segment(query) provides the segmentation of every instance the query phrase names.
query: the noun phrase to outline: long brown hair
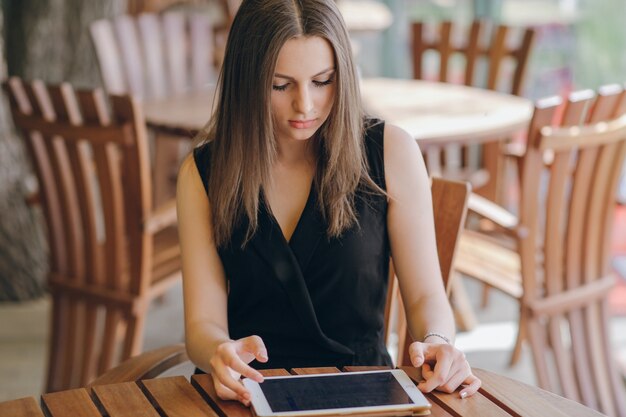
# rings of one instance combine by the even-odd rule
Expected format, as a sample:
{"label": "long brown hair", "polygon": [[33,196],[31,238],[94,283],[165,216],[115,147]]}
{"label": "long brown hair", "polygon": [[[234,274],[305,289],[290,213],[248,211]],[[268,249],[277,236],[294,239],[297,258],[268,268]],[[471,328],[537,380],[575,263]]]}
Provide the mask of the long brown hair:
{"label": "long brown hair", "polygon": [[244,215],[248,220],[248,229],[244,245],[256,231],[258,222],[257,215],[260,204],[266,204],[260,198],[264,186],[270,182],[270,169],[276,158],[276,148],[270,103],[273,76],[278,55],[287,40],[300,36],[318,36],[329,41],[334,51],[336,95],[330,115],[316,134],[318,161],[313,185],[318,196],[318,207],[328,225],[327,233],[328,237],[336,237],[357,222],[354,199],[357,187],[364,184],[368,189],[381,191],[369,177],[363,142],[363,114],[357,76],[348,35],[342,18],[333,0],[244,0],[235,17],[229,35],[222,69],[219,77],[216,110],[212,119],[200,138],[203,142],[212,141],[213,150],[208,175],[208,195],[212,212],[215,242],[220,247],[228,244],[236,224]]}

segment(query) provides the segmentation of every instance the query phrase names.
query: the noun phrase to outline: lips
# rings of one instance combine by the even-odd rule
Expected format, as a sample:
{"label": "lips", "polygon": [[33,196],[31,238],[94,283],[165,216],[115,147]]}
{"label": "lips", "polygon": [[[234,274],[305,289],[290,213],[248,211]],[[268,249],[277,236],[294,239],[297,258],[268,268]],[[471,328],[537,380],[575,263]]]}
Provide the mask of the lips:
{"label": "lips", "polygon": [[310,120],[289,120],[289,123],[291,127],[298,129],[305,129],[313,127],[316,121],[316,119],[312,119]]}

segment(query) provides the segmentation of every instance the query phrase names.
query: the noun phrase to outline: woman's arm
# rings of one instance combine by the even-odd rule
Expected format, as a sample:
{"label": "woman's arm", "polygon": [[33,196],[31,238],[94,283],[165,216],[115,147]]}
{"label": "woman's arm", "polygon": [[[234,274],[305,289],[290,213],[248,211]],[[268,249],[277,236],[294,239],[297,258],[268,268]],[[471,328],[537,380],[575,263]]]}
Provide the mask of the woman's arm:
{"label": "woman's arm", "polygon": [[[421,390],[430,391],[435,388],[452,392],[462,383],[471,384],[462,391],[462,396],[472,395],[480,385],[480,381],[473,376],[463,354],[438,336],[423,337],[430,333],[438,333],[453,340],[455,332],[454,318],[445,292],[437,255],[430,183],[421,153],[415,140],[400,128],[387,124],[385,128],[384,155],[385,177],[389,199],[387,220],[393,261],[406,313],[410,332],[415,341],[410,348],[411,361],[416,366],[423,366],[423,372],[426,382],[420,384]],[[437,362],[433,370],[430,366],[431,362]]]}
{"label": "woman's arm", "polygon": [[227,285],[224,270],[213,239],[213,226],[208,198],[192,155],[184,160],[179,172],[177,187],[177,205],[178,223],[182,262],[186,345],[188,354],[193,363],[201,369],[212,372],[220,382],[215,384],[218,395],[225,399],[237,399],[246,403],[250,395],[238,380],[240,374],[259,381],[263,379],[260,373],[246,364],[253,360],[267,361],[267,354],[264,344],[258,336],[252,336],[234,341],[229,338],[227,319]]}

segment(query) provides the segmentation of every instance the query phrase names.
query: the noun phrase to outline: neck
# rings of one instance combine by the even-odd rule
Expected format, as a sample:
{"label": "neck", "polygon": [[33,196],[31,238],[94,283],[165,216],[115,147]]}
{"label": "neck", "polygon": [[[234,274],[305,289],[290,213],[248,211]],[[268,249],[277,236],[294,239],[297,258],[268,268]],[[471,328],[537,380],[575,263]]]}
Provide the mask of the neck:
{"label": "neck", "polygon": [[282,165],[287,166],[306,164],[311,164],[315,165],[315,148],[313,140],[311,139],[306,141],[278,141],[277,146],[277,162]]}

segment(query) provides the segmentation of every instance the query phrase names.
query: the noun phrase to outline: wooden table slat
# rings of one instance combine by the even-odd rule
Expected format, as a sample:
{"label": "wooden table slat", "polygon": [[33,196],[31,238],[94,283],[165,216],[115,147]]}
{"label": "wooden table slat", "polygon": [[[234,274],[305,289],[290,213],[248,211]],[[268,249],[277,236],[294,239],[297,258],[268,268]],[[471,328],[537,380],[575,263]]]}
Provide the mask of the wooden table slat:
{"label": "wooden table slat", "polygon": [[[200,375],[193,375],[191,379],[191,383],[217,413],[221,417],[251,417],[252,415],[250,408],[244,406],[237,401],[226,401],[219,399],[215,390],[212,376],[207,374]],[[289,374],[285,371],[288,376]]]}
{"label": "wooden table slat", "polygon": [[342,373],[339,369],[335,367],[313,367],[311,368],[293,368],[291,371],[292,374],[297,375],[306,375],[321,374],[325,374]]}
{"label": "wooden table slat", "polygon": [[217,414],[187,380],[181,376],[166,378],[158,378],[140,381],[139,384],[143,391],[148,396],[152,403],[160,408],[162,416],[173,417],[198,417],[202,416],[213,417],[217,416]]}
{"label": "wooden table slat", "polygon": [[[457,417],[483,417],[486,409],[490,410],[490,416],[497,417],[510,417],[511,414],[499,408],[493,406],[493,401],[483,395],[479,392],[475,394],[471,397],[471,401],[468,399],[461,399],[458,391],[450,394],[436,391],[434,391],[426,395],[433,406],[437,405],[446,411],[450,415]],[[421,380],[421,372],[416,368],[406,366],[402,368],[416,384]],[[434,410],[432,415],[438,415]]]}
{"label": "wooden table slat", "polygon": [[144,395],[141,390],[135,382],[122,383],[96,386],[91,389],[93,393],[101,405],[110,417],[159,417],[159,415],[150,402]]}
{"label": "wooden table slat", "polygon": [[43,414],[36,400],[32,397],[17,399],[0,403],[0,416],[23,417],[43,417]]}
{"label": "wooden table slat", "polygon": [[287,376],[291,375],[287,370],[283,369],[268,369],[264,370],[259,371],[262,375],[266,377],[279,376]]}
{"label": "wooden table slat", "polygon": [[45,394],[42,395],[42,407],[47,414],[53,417],[101,417],[101,414],[92,400],[87,390],[83,388]]}
{"label": "wooden table slat", "polygon": [[481,393],[490,398],[501,407],[509,410],[522,416],[526,416],[530,415],[534,416],[569,417],[583,417],[604,416],[592,409],[586,408],[575,402],[558,396],[530,385],[522,384],[508,378],[501,376],[497,376],[494,378],[493,374],[484,371],[480,369],[473,369],[474,374],[482,380]]}

